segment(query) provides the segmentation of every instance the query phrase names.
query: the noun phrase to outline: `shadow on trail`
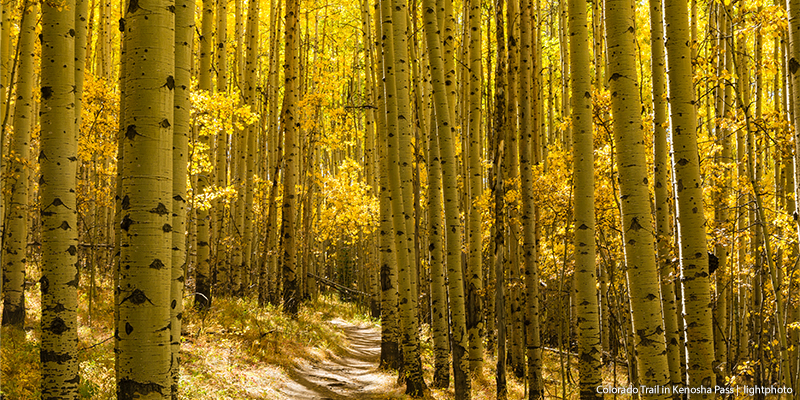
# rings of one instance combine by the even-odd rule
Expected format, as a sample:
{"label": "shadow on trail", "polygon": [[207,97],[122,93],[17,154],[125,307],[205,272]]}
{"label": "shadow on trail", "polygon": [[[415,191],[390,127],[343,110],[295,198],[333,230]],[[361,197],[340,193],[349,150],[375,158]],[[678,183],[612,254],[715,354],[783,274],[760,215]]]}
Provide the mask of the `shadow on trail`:
{"label": "shadow on trail", "polygon": [[289,399],[308,400],[386,399],[394,385],[394,378],[378,370],[381,336],[379,329],[357,326],[338,318],[329,322],[343,331],[347,339],[341,355],[332,355],[330,359],[319,362],[300,361],[296,367],[286,373],[291,381],[284,383],[279,391]]}

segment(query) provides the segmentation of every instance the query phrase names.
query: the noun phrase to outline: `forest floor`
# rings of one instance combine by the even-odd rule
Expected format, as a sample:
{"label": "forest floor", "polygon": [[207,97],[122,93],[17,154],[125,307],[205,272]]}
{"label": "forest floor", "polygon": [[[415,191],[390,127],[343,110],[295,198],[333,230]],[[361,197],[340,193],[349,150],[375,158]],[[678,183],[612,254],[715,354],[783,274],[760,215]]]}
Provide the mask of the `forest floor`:
{"label": "forest floor", "polygon": [[[332,294],[302,304],[297,318],[288,318],[275,306],[259,308],[255,299],[216,298],[210,310],[200,312],[191,307],[191,297],[185,298],[181,352],[180,398],[193,400],[252,399],[281,400],[406,399],[403,386],[396,384],[397,372],[377,369],[380,352],[380,322],[368,317],[365,309],[355,304],[340,301]],[[113,297],[108,285],[100,283],[89,313],[87,292],[80,293],[78,356],[81,376],[80,394],[83,399],[116,399],[113,347]],[[38,283],[32,283],[26,291],[27,316],[24,331],[3,330],[0,348],[0,381],[5,399],[40,399],[39,328],[40,303]],[[577,398],[575,359],[565,365],[573,367],[572,382],[562,387],[559,353],[546,351],[544,367],[545,389],[548,398]],[[495,361],[487,357],[481,376],[473,378],[472,399],[495,399]],[[422,358],[426,382],[432,382],[433,354],[428,325],[422,325]],[[510,400],[523,399],[525,390],[523,382],[513,377],[509,369],[508,387]],[[455,398],[452,383],[448,389],[431,390],[426,399],[445,400]]]}

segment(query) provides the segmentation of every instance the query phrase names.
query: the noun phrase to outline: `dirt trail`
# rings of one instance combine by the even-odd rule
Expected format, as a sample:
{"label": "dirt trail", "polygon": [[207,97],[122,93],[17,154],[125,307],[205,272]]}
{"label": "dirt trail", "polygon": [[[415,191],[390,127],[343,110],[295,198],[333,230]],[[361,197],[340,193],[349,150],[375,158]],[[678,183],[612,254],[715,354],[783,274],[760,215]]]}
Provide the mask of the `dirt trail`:
{"label": "dirt trail", "polygon": [[394,387],[393,377],[378,370],[380,353],[381,335],[379,330],[371,327],[361,327],[338,318],[329,322],[345,333],[347,343],[343,346],[345,350],[341,356],[335,355],[321,362],[301,361],[295,369],[287,372],[290,381],[284,383],[279,390],[287,399],[304,400],[386,399]]}

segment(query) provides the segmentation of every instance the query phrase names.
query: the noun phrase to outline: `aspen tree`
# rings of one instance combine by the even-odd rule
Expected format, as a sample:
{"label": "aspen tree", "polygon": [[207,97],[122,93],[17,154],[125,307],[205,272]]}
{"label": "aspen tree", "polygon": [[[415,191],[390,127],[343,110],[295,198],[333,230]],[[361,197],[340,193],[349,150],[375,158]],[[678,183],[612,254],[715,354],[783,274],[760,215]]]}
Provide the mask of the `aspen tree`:
{"label": "aspen tree", "polygon": [[433,339],[434,359],[433,387],[444,388],[450,386],[450,351],[447,300],[447,295],[445,291],[444,262],[442,247],[444,243],[444,218],[442,214],[442,167],[439,155],[439,134],[435,125],[431,125],[430,136],[427,143],[428,151],[428,236],[430,259],[431,327],[431,335]]}
{"label": "aspen tree", "polygon": [[[506,123],[507,129],[505,174],[509,182],[515,182],[519,176],[519,148],[518,144],[519,126],[518,100],[519,50],[519,28],[520,14],[517,0],[508,0],[507,21],[509,21],[508,34],[508,56],[507,91],[508,95],[507,108],[508,119]],[[512,284],[510,291],[511,298],[509,302],[509,324],[511,328],[510,341],[510,363],[515,376],[521,379],[525,373],[525,364],[523,352],[524,340],[523,301],[521,297],[523,293],[523,286],[520,281],[519,240],[508,240],[507,266]],[[515,238],[520,236],[518,207],[510,207],[508,214],[509,224],[509,236]]]}
{"label": "aspen tree", "polygon": [[14,134],[11,139],[10,151],[5,152],[8,156],[7,176],[5,176],[5,193],[9,193],[8,202],[5,209],[3,251],[2,277],[4,281],[2,325],[23,328],[26,312],[25,307],[24,284],[27,260],[28,214],[28,182],[29,170],[25,164],[30,155],[30,141],[33,117],[34,63],[35,59],[34,46],[36,36],[37,8],[32,1],[24,1],[21,16],[21,28],[19,38],[19,66],[16,82],[16,98],[13,118]]}
{"label": "aspen tree", "polygon": [[245,40],[243,14],[243,0],[235,0],[235,19],[234,34],[236,41],[234,60],[234,75],[235,85],[241,86],[243,79],[244,61],[244,42]]}
{"label": "aspen tree", "polygon": [[[114,313],[115,331],[118,325],[120,314],[120,273],[121,239],[122,204],[122,170],[119,168],[124,160],[123,143],[122,139],[125,131],[127,95],[125,97],[126,87],[125,81],[128,75],[128,66],[127,45],[124,39],[124,26],[121,35],[123,39],[120,44],[120,55],[119,76],[118,85],[120,93],[119,102],[119,113],[118,117],[119,123],[117,127],[116,138],[117,172],[114,180],[115,191],[114,218],[113,222],[114,228],[113,273],[114,303]],[[114,348],[115,366],[116,378],[119,379],[120,363],[120,342],[115,339]]]}
{"label": "aspen tree", "polygon": [[690,40],[690,32],[688,24],[688,9],[686,1],[673,1],[665,3],[666,46],[669,76],[673,155],[673,167],[676,184],[677,215],[681,249],[681,278],[683,293],[683,305],[686,330],[688,383],[692,387],[714,387],[716,377],[712,369],[714,355],[710,289],[708,271],[708,256],[705,233],[705,220],[696,133],[697,122],[692,75]]}
{"label": "aspen tree", "polygon": [[218,93],[225,93],[228,88],[229,75],[228,73],[227,50],[228,31],[227,30],[227,20],[228,16],[227,11],[228,0],[217,0],[216,9],[216,20],[215,24],[216,28],[214,39],[214,54],[215,62],[216,88]]}
{"label": "aspen tree", "polygon": [[[364,157],[365,181],[370,187],[370,194],[374,196],[379,195],[380,185],[377,152],[376,112],[377,108],[373,106],[366,109],[365,124],[365,150]],[[363,39],[362,45],[366,54],[365,59],[366,64],[365,77],[365,97],[368,104],[375,105],[377,100],[376,92],[375,59],[372,24],[373,18],[370,12],[370,0],[362,0],[361,8]],[[373,296],[370,300],[370,306],[373,317],[380,315],[380,297],[381,293],[380,282],[380,269],[378,233],[373,231],[369,236],[369,284],[370,292]]]}
{"label": "aspen tree", "polygon": [[[251,124],[246,131],[246,138],[245,149],[247,153],[244,206],[242,210],[244,222],[242,250],[243,254],[243,262],[235,285],[237,294],[241,296],[242,283],[247,281],[243,277],[249,276],[251,269],[254,237],[254,214],[252,206],[254,197],[254,178],[256,173],[255,164],[257,145],[258,128],[259,124]],[[245,104],[249,105],[252,112],[256,112],[258,104],[257,89],[257,76],[259,44],[258,35],[258,22],[259,6],[257,0],[250,0],[247,21],[247,38],[246,43],[247,53],[244,88],[246,88],[245,99]]]}
{"label": "aspen tree", "polygon": [[[216,11],[216,29],[215,46],[217,50],[215,54],[216,64],[216,93],[227,93],[229,80],[227,52],[227,0],[217,0]],[[214,225],[213,229],[215,246],[214,253],[214,262],[217,269],[227,270],[229,268],[225,246],[222,242],[228,227],[225,221],[226,204],[222,197],[218,197],[213,203],[214,213]],[[214,166],[217,190],[227,187],[228,135],[223,129],[215,134],[216,148]]]}
{"label": "aspen tree", "polygon": [[[74,60],[75,68],[75,123],[76,127],[75,133],[79,137],[82,117],[82,102],[84,81],[87,40],[87,19],[89,0],[76,0],[76,7],[74,15],[75,43],[75,56]],[[91,236],[96,238],[96,233]],[[95,248],[91,252],[96,253]]]}
{"label": "aspen tree", "polygon": [[572,74],[571,78],[572,90],[573,171],[575,191],[574,224],[575,261],[574,286],[576,288],[577,318],[580,384],[580,394],[582,399],[602,398],[596,389],[602,383],[601,370],[601,346],[597,295],[595,257],[594,173],[593,122],[591,96],[591,79],[586,4],[579,0],[570,0],[569,5],[570,61]]}
{"label": "aspen tree", "polygon": [[283,185],[284,191],[282,207],[283,269],[284,290],[283,294],[284,306],[284,312],[292,316],[297,315],[299,304],[299,286],[296,261],[295,234],[295,224],[297,169],[299,154],[298,141],[300,121],[298,113],[299,85],[299,48],[298,44],[300,32],[298,27],[299,9],[299,0],[286,0],[285,55],[284,72],[285,82],[285,88],[283,118],[284,124],[284,153],[285,169],[283,177]]}
{"label": "aspen tree", "polygon": [[[749,277],[747,259],[746,235],[740,233],[737,238],[737,271],[740,283],[737,287],[737,312],[734,313],[739,321],[737,325],[737,358],[747,357],[750,332],[747,328],[746,320],[750,312],[747,302],[748,292],[746,288]],[[731,39],[731,57],[734,64],[734,71],[736,79],[735,94],[736,98],[734,112],[736,114],[740,113],[739,103],[749,104],[749,90],[744,90],[749,84],[742,83],[749,81],[745,77],[745,63],[741,61],[747,57],[747,47],[742,47],[737,53],[737,45],[742,42]],[[747,179],[746,168],[746,133],[744,129],[736,129],[736,150],[737,180]],[[746,212],[748,199],[740,187],[737,192],[737,210],[742,210],[737,213],[736,226],[737,232],[744,232],[748,230],[748,213]]]}
{"label": "aspen tree", "polygon": [[[78,329],[77,310],[78,271],[77,266],[77,229],[76,184],[77,138],[75,134],[74,51],[74,0],[59,5],[44,3],[42,9],[41,102],[41,145],[39,157],[41,175],[40,184],[42,227],[42,276],[40,281],[42,294],[41,339],[40,355],[42,363],[41,395],[43,399],[77,398],[80,381],[77,354]],[[25,15],[33,19],[36,13]]]}
{"label": "aspen tree", "polygon": [[188,146],[191,128],[189,94],[191,82],[191,62],[195,24],[194,20],[195,0],[177,0],[175,11],[175,86],[173,120],[174,118],[172,160],[173,175],[172,188],[172,270],[170,295],[171,339],[171,358],[172,372],[171,392],[173,400],[177,400],[178,394],[181,331],[183,307],[184,270],[187,259],[186,248],[187,206],[187,180]]}
{"label": "aspen tree", "polygon": [[[270,15],[270,42],[271,46],[268,78],[269,122],[267,134],[273,144],[271,151],[271,163],[273,176],[270,177],[274,185],[270,188],[271,196],[277,191],[278,171],[282,163],[281,140],[281,133],[278,128],[278,117],[280,113],[280,106],[278,100],[278,84],[280,49],[280,29],[277,21],[281,8],[280,1],[273,0]],[[275,201],[270,201],[269,206],[267,226],[267,246],[268,252],[267,257],[270,300],[273,304],[277,304],[280,296],[278,288],[281,281],[278,270],[278,256],[277,243],[278,239],[277,220],[277,211]]]}
{"label": "aspen tree", "polygon": [[119,399],[163,399],[171,396],[172,377],[171,368],[179,367],[171,364],[170,327],[170,293],[172,225],[172,187],[174,100],[175,3],[169,0],[140,0],[129,2],[126,8],[124,37],[128,60],[125,82],[126,107],[124,124],[122,176],[122,202],[119,313],[117,332],[119,355],[117,394]]}
{"label": "aspen tree", "polygon": [[453,85],[452,81],[446,80],[445,70],[447,64],[443,61],[442,48],[447,46],[439,39],[441,30],[437,28],[435,0],[423,0],[423,13],[425,34],[430,68],[434,109],[436,114],[437,129],[442,171],[443,197],[445,215],[448,280],[451,320],[451,326],[455,396],[455,400],[465,400],[471,398],[470,387],[469,362],[467,356],[468,339],[466,324],[463,277],[461,257],[461,229],[458,202],[458,193],[454,138],[454,128],[452,124],[449,100],[450,90],[446,87]]}
{"label": "aspen tree", "polygon": [[534,205],[533,180],[533,168],[536,157],[536,144],[538,136],[538,126],[534,117],[536,101],[531,98],[537,95],[538,90],[531,85],[533,76],[532,31],[530,24],[532,8],[531,0],[524,0],[521,5],[520,35],[521,39],[520,58],[522,65],[520,69],[519,94],[521,98],[519,106],[520,122],[519,158],[521,185],[523,256],[525,268],[526,302],[524,314],[526,356],[527,360],[527,378],[530,386],[529,399],[543,398],[542,359],[539,329],[539,282],[535,228],[536,220]]}
{"label": "aspen tree", "polygon": [[[206,207],[200,206],[195,200],[193,208],[196,212],[196,257],[197,261],[195,269],[196,292],[195,297],[195,307],[202,308],[210,307],[212,298],[211,287],[210,247],[209,226],[209,211]],[[198,89],[210,94],[212,89],[212,36],[214,20],[213,9],[213,0],[202,0],[201,34],[199,38],[200,45]],[[210,177],[208,171],[200,171],[197,177],[197,184],[194,188],[194,196],[203,195],[211,185]],[[210,149],[210,138],[207,134],[200,134],[200,148]]]}
{"label": "aspen tree", "polygon": [[[391,100],[391,109],[383,86],[394,81],[393,70],[386,71],[383,54],[377,57],[379,73],[383,76],[383,85],[378,85],[377,96],[378,109],[377,122],[379,163],[380,207],[380,234],[379,238],[381,286],[381,319],[382,323],[381,354],[380,367],[391,369],[400,369],[402,361],[402,356],[399,344],[399,324],[398,307],[396,250],[393,237],[392,212],[389,183],[389,174],[386,143],[388,139],[388,131],[387,114],[390,110],[394,110],[394,96]],[[383,23],[379,1],[376,1],[375,36],[381,39],[379,48],[382,54],[391,49],[390,38],[381,34],[381,28]]]}
{"label": "aspen tree", "polygon": [[[568,37],[568,1],[564,0],[559,0],[560,17],[559,22],[560,49],[562,64],[560,73],[561,73],[562,88],[561,97],[561,120],[568,121],[571,117],[571,110],[568,81],[571,74],[570,65],[565,61],[569,58]],[[572,126],[563,127],[561,140],[565,145],[572,142]]]}
{"label": "aspen tree", "polygon": [[113,79],[113,73],[111,65],[112,63],[111,58],[113,51],[113,46],[114,24],[116,23],[116,19],[112,14],[112,0],[101,0],[103,4],[104,19],[103,20],[105,34],[102,39],[104,48],[103,54],[99,58],[105,79]]}
{"label": "aspen tree", "polygon": [[[6,117],[7,98],[5,92],[5,86],[2,80],[5,67],[5,62],[7,51],[7,43],[4,43],[10,35],[7,34],[8,25],[5,20],[6,10],[2,1],[0,1],[0,143],[4,137]],[[2,297],[3,289],[3,283],[5,276],[3,257],[3,251],[0,251],[0,297]],[[4,179],[5,172],[2,164],[3,152],[3,146],[0,146],[0,182]],[[0,195],[0,218],[4,218],[5,215],[4,200],[2,195]],[[0,221],[0,226],[2,226],[2,221]],[[1,188],[3,183],[0,183]],[[3,317],[0,317],[1,322]]]}
{"label": "aspen tree", "polygon": [[468,252],[469,250],[467,285],[467,327],[469,335],[469,347],[470,369],[472,373],[480,375],[483,364],[483,307],[482,296],[483,288],[482,273],[481,214],[478,202],[483,190],[481,167],[481,120],[482,46],[480,22],[481,11],[480,0],[471,0],[469,4],[469,72],[468,139],[469,148],[468,161],[469,186],[468,207]]}
{"label": "aspen tree", "polygon": [[[641,384],[652,387],[665,385],[668,381],[669,369],[666,356],[666,346],[662,322],[658,272],[656,264],[654,236],[652,232],[653,220],[650,210],[642,123],[640,110],[641,106],[634,56],[634,46],[635,34],[632,2],[628,0],[607,0],[605,4],[606,30],[608,39],[609,83],[614,121],[613,130],[618,153],[616,159],[619,177],[623,235],[633,321],[634,341]],[[668,399],[669,394],[648,394],[641,397],[648,399]]]}
{"label": "aspen tree", "polygon": [[434,369],[433,386],[439,388],[445,388],[449,386],[450,375],[449,352],[449,332],[447,298],[445,290],[445,277],[443,253],[444,235],[442,205],[441,160],[439,154],[439,141],[437,127],[432,125],[430,137],[428,141],[428,202],[430,269],[431,317],[431,332],[434,348]]}
{"label": "aspen tree", "polygon": [[[245,148],[247,140],[247,128],[234,127],[231,137],[231,182],[236,191],[236,195],[232,202],[230,209],[231,217],[231,230],[232,248],[231,261],[229,265],[223,265],[219,271],[217,281],[224,293],[229,294],[238,292],[237,283],[241,278],[243,260],[245,208],[244,204],[246,193],[246,184],[245,179],[247,163],[247,152]],[[238,0],[236,4],[237,32],[237,45],[242,46],[237,52],[236,57],[237,74],[236,83],[242,92],[241,95],[246,105],[246,93],[247,89],[245,79],[247,50],[246,52],[247,36],[244,30],[244,25],[240,21],[244,7],[243,0]]]}
{"label": "aspen tree", "polygon": [[494,142],[495,146],[493,164],[494,180],[493,185],[495,230],[493,239],[494,243],[494,265],[488,266],[495,269],[495,312],[497,335],[496,396],[498,400],[505,400],[507,396],[506,357],[506,320],[505,297],[505,233],[506,229],[505,216],[505,194],[503,157],[505,146],[507,112],[506,105],[506,81],[507,67],[504,25],[504,17],[503,0],[495,0],[495,9],[497,60],[495,75]]}
{"label": "aspen tree", "polygon": [[[788,69],[790,82],[793,89],[791,95],[791,101],[793,105],[793,119],[791,122],[794,129],[795,160],[794,175],[794,189],[795,199],[800,199],[800,163],[797,158],[800,153],[800,0],[787,0],[788,27],[789,35]],[[800,238],[800,219],[796,219],[798,234]]]}
{"label": "aspen tree", "polygon": [[[716,306],[714,310],[715,329],[714,333],[716,364],[714,369],[717,373],[717,379],[720,383],[728,373],[728,343],[731,338],[728,333],[728,315],[729,281],[728,267],[730,263],[729,252],[729,246],[721,242],[716,245],[715,253],[718,258],[719,264],[716,274]],[[732,95],[731,85],[725,83],[724,88],[717,86],[716,91],[716,121],[715,128],[716,136],[715,140],[721,149],[716,156],[716,162],[720,163],[724,170],[732,171],[731,165],[733,161],[731,148],[730,129],[723,126],[722,122],[729,112],[729,106]],[[719,30],[717,34],[717,73],[721,74],[725,70],[730,71],[732,62],[729,50],[727,37],[729,30],[729,22],[727,16],[727,10],[723,4],[718,4],[716,14]],[[730,234],[732,226],[728,209],[732,182],[729,174],[722,179],[720,191],[716,201],[715,216],[717,227],[725,236]]]}
{"label": "aspen tree", "polygon": [[383,0],[381,4],[384,36],[391,37],[393,41],[386,41],[387,46],[384,56],[385,69],[392,68],[395,77],[394,82],[386,81],[387,102],[395,97],[395,113],[390,112],[391,104],[387,103],[387,131],[389,139],[387,153],[390,192],[392,201],[392,216],[395,239],[398,276],[398,292],[400,312],[400,334],[403,353],[403,365],[401,373],[405,373],[406,393],[414,397],[422,396],[427,390],[422,374],[422,368],[420,356],[416,299],[411,275],[415,273],[411,260],[413,245],[413,239],[410,234],[413,230],[413,211],[411,191],[411,134],[408,84],[409,78],[406,66],[408,62],[407,39],[407,9],[403,0],[391,5],[390,0]]}
{"label": "aspen tree", "polygon": [[[0,129],[3,133],[1,139],[5,139],[6,126],[9,111],[8,96],[8,92],[10,84],[12,63],[11,54],[11,19],[10,19],[12,3],[4,1],[0,8],[0,125]],[[4,210],[4,196],[0,196],[0,215],[5,215]],[[5,150],[0,148],[0,155],[5,155]]]}
{"label": "aspen tree", "polygon": [[[750,243],[753,272],[751,279],[752,294],[751,301],[753,311],[750,315],[752,323],[752,331],[756,336],[755,346],[751,346],[751,350],[754,354],[754,385],[763,386],[765,378],[765,357],[764,344],[770,341],[764,333],[764,272],[766,263],[762,255],[765,244],[762,240],[764,228],[757,216],[755,194],[750,194],[749,215],[751,223],[749,228],[750,236]],[[755,135],[762,130],[756,126],[750,127],[749,123],[751,118],[758,120],[762,118],[763,104],[762,98],[763,84],[762,72],[763,46],[763,36],[760,24],[755,27],[755,35],[753,47],[753,64],[751,68],[745,67],[746,81],[749,87],[751,72],[755,79],[755,84],[750,93],[750,88],[741,87],[742,98],[754,98],[743,103],[742,111],[748,128],[746,132],[747,162],[748,176],[749,180],[758,182],[763,176],[762,143]],[[758,15],[763,11],[760,3],[755,10]]]}
{"label": "aspen tree", "polygon": [[672,193],[669,178],[669,153],[666,130],[667,118],[666,85],[666,60],[665,53],[662,4],[661,0],[651,0],[650,4],[651,34],[651,68],[653,91],[653,136],[654,178],[653,189],[655,201],[655,212],[657,255],[657,263],[660,273],[664,328],[670,377],[670,383],[675,384],[682,382],[680,360],[680,332],[678,326],[674,284],[675,275],[671,247],[672,231],[671,222],[672,216],[670,200]]}
{"label": "aspen tree", "polygon": [[411,87],[407,89],[409,93],[409,126],[411,130],[409,134],[409,139],[413,145],[407,159],[411,161],[409,171],[411,175],[409,181],[411,185],[411,197],[410,204],[413,204],[409,213],[415,217],[410,221],[413,229],[409,228],[408,232],[413,232],[413,241],[411,246],[412,271],[410,275],[411,296],[414,300],[413,306],[417,311],[418,320],[428,319],[431,307],[418,307],[420,297],[427,304],[430,296],[421,285],[423,271],[421,262],[420,251],[421,242],[425,239],[420,237],[420,224],[423,219],[420,208],[421,186],[420,164],[426,159],[423,148],[417,145],[423,141],[420,136],[421,131],[427,132],[427,126],[426,113],[422,111],[424,107],[422,103],[422,84],[420,78],[420,62],[417,49],[418,45],[416,38],[416,23],[417,19],[416,0],[412,0],[405,13],[408,30],[407,39],[407,56],[409,64],[409,81]]}

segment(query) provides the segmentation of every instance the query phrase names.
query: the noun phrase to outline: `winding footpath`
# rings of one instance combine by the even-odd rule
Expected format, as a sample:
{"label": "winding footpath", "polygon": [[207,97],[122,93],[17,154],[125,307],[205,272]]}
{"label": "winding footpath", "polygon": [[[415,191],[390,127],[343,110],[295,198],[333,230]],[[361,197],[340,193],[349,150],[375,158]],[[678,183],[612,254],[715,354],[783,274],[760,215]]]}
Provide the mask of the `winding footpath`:
{"label": "winding footpath", "polygon": [[380,353],[381,335],[379,330],[373,327],[362,327],[338,318],[329,322],[344,332],[347,342],[343,347],[345,352],[341,355],[332,355],[327,359],[320,362],[300,361],[294,370],[287,371],[289,381],[283,383],[279,391],[286,399],[299,400],[337,400],[356,399],[360,400],[375,399],[385,399],[396,389],[394,376],[383,372],[378,369]]}

